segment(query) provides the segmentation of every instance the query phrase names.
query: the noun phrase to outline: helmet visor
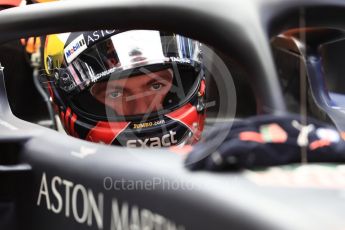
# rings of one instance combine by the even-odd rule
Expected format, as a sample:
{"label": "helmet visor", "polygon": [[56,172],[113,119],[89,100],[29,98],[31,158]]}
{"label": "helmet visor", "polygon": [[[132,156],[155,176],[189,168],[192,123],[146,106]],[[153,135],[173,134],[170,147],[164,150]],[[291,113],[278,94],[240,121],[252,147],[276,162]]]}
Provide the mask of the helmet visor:
{"label": "helmet visor", "polygon": [[107,109],[111,109],[118,116],[132,116],[165,110],[169,110],[186,102],[196,91],[202,77],[201,64],[201,44],[194,40],[177,35],[165,34],[158,31],[136,31],[123,32],[112,36],[88,48],[73,60],[69,60],[67,68],[59,70],[59,86],[71,98],[73,105],[82,111],[99,116],[104,116]]}

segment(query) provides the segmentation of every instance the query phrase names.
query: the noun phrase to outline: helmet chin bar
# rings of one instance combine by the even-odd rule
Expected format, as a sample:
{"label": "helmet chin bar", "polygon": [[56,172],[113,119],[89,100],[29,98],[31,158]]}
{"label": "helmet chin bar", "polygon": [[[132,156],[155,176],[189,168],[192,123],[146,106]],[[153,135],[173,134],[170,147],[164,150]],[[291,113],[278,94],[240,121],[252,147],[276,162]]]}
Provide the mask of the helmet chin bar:
{"label": "helmet chin bar", "polygon": [[[138,122],[99,122],[92,127],[85,136],[79,137],[89,141],[99,143],[118,145],[130,147],[156,147],[168,147],[173,145],[177,145],[189,143],[193,143],[200,139],[200,136],[204,126],[205,114],[198,112],[195,105],[188,103],[180,108],[167,114],[149,120]],[[74,122],[74,130],[78,130],[86,126],[78,122]],[[71,134],[71,130],[67,130],[70,134]]]}

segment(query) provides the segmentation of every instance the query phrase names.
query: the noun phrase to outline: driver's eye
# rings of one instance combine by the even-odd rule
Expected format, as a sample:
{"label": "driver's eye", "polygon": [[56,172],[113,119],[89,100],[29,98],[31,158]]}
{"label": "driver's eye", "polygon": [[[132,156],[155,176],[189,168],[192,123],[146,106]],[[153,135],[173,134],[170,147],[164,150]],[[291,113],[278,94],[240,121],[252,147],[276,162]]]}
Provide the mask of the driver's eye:
{"label": "driver's eye", "polygon": [[109,97],[113,99],[120,98],[118,97],[122,96],[122,93],[118,91],[114,91],[112,93],[111,91],[108,95],[108,97]]}
{"label": "driver's eye", "polygon": [[151,89],[154,90],[160,90],[161,89],[163,85],[161,83],[155,82],[157,83],[153,83],[151,86]]}

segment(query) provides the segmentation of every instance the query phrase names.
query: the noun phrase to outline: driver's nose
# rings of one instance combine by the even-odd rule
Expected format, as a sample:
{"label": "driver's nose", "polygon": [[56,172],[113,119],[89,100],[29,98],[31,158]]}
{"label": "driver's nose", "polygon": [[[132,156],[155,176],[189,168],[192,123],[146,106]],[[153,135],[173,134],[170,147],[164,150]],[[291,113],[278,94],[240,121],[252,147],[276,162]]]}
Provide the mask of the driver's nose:
{"label": "driver's nose", "polygon": [[150,106],[152,102],[153,101],[151,101],[144,97],[145,98],[137,99],[132,105],[132,115],[140,114],[144,114],[150,112]]}

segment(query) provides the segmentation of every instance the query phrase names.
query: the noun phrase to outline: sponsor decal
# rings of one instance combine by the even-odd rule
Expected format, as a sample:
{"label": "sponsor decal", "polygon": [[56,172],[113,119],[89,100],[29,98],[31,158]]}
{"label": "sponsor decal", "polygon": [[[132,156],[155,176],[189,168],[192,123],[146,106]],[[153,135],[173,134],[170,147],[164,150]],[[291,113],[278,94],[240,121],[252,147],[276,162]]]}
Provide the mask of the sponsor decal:
{"label": "sponsor decal", "polygon": [[291,124],[293,127],[300,131],[300,132],[297,139],[297,143],[300,147],[304,147],[308,146],[309,142],[308,135],[315,129],[314,125],[310,124],[311,125],[304,125],[300,123],[296,120],[293,120]]}
{"label": "sponsor decal", "polygon": [[107,70],[97,74],[96,75],[92,74],[91,77],[91,82],[93,82],[93,83],[97,81],[101,78],[105,76],[109,75],[115,72],[118,68],[119,67],[114,67],[112,68],[111,68]]}
{"label": "sponsor decal", "polygon": [[87,46],[89,46],[101,39],[108,36],[113,34],[119,31],[117,30],[96,30],[98,31],[94,31],[91,33],[87,34]]}
{"label": "sponsor decal", "polygon": [[288,135],[286,131],[277,124],[275,123],[271,123],[273,124],[269,124],[260,126],[260,134],[259,132],[251,131],[245,131],[240,133],[239,135],[239,139],[243,141],[249,141],[261,143],[284,143],[288,140]]}
{"label": "sponsor decal", "polygon": [[265,125],[260,126],[260,132],[262,135],[262,139],[267,143],[284,143],[287,141],[288,137],[286,131],[277,124],[275,123],[271,124]]}
{"label": "sponsor decal", "polygon": [[155,126],[165,124],[165,120],[157,120],[159,121],[150,122],[146,122],[137,124],[133,124],[133,128],[135,129],[139,129]]}
{"label": "sponsor decal", "polygon": [[331,142],[330,141],[325,139],[320,139],[322,140],[317,140],[310,143],[309,148],[311,150],[317,150],[315,149],[326,147],[331,145]]}
{"label": "sponsor decal", "polygon": [[187,58],[173,57],[169,57],[170,61],[172,62],[176,62],[190,64],[191,62],[191,60]]}
{"label": "sponsor decal", "polygon": [[324,128],[320,128],[316,130],[316,134],[319,139],[320,140],[316,140],[311,143],[310,142],[309,148],[312,150],[316,150],[316,149],[330,146],[332,143],[336,143],[340,141],[341,139],[340,135],[336,130]]}
{"label": "sponsor decal", "polygon": [[70,43],[64,50],[65,57],[67,62],[68,63],[72,62],[78,55],[86,49],[87,49],[86,40],[85,42],[84,35],[82,34],[79,36]]}
{"label": "sponsor decal", "polygon": [[320,128],[316,130],[316,135],[317,133],[318,138],[330,141],[331,142],[339,142],[340,140],[340,136],[338,132],[332,129],[330,129]]}
{"label": "sponsor decal", "polygon": [[126,142],[126,146],[129,147],[139,147],[143,148],[150,147],[168,147],[172,145],[177,143],[177,141],[175,138],[176,132],[170,130],[169,133],[166,134],[161,137],[154,137],[148,138],[141,140],[142,139],[129,140]]}
{"label": "sponsor decal", "polygon": [[247,131],[239,133],[239,139],[243,141],[251,141],[260,143],[264,143],[264,141],[261,134],[253,131]]}
{"label": "sponsor decal", "polygon": [[49,178],[45,172],[43,172],[40,185],[36,204],[37,206],[55,214],[63,215],[67,218],[71,219],[80,224],[99,229],[120,230],[140,229],[151,230],[159,229],[180,230],[184,230],[185,226],[176,224],[174,221],[167,218],[146,208],[141,208],[137,205],[132,205],[124,201],[121,203],[114,197],[107,199],[102,192],[96,192],[90,188],[81,184],[56,176]]}

